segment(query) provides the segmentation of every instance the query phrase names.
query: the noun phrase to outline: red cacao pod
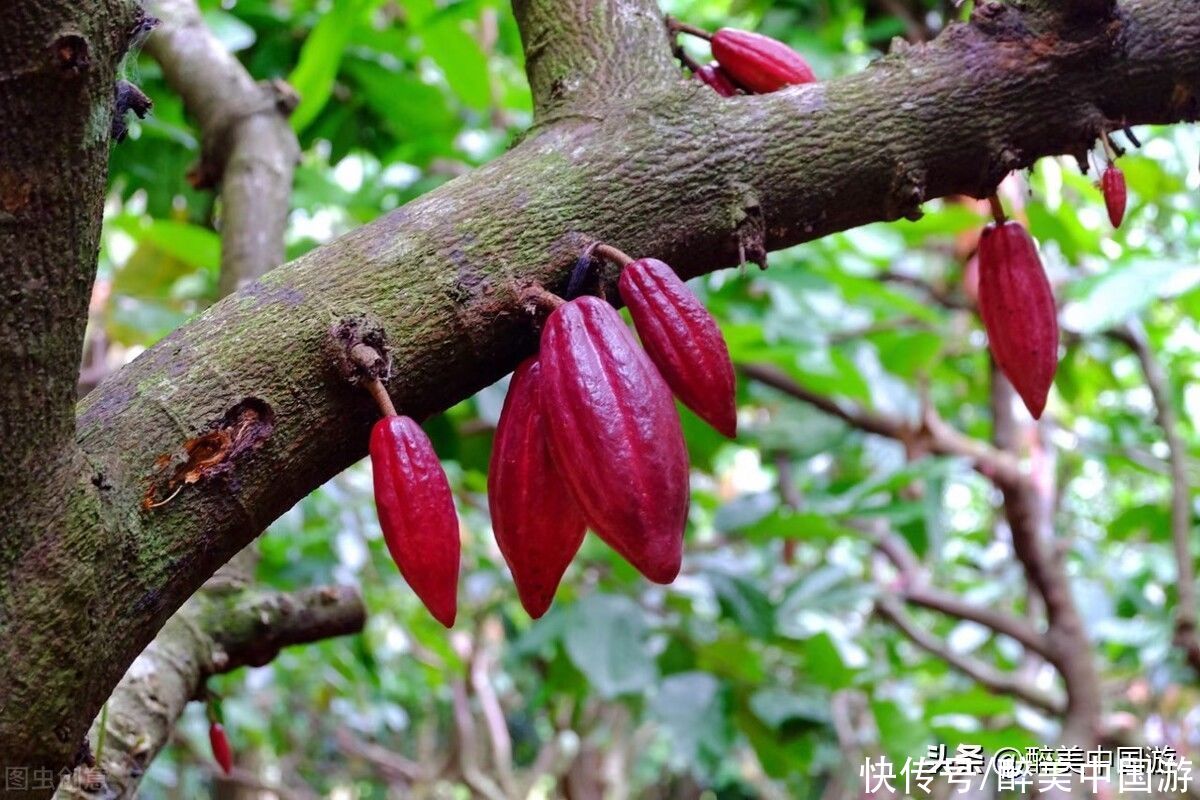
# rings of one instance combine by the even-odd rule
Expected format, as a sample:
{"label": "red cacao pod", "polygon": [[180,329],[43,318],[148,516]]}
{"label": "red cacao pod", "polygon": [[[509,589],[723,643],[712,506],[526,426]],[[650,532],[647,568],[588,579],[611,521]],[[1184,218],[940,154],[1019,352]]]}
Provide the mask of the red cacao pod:
{"label": "red cacao pod", "polygon": [[214,722],[210,724],[209,733],[210,743],[214,758],[224,773],[228,775],[233,771],[233,759],[232,750],[222,723]]}
{"label": "red cacao pod", "polygon": [[434,617],[448,628],[454,624],[457,607],[457,587],[461,547],[458,522],[448,481],[430,441],[418,424],[407,416],[387,416],[377,422],[371,434],[369,449],[372,463],[376,506],[386,545],[400,572]]}
{"label": "red cacao pod", "polygon": [[669,389],[612,306],[597,297],[585,296],[562,305],[549,316],[543,329],[540,354],[543,406],[550,450],[590,528],[650,580],[668,584],[679,574],[689,498],[688,461],[680,421]]}
{"label": "red cacao pod", "polygon": [[815,82],[816,78],[806,60],[797,52],[785,44],[765,35],[737,29],[722,28],[713,35],[711,45],[713,57],[736,84],[753,93],[769,93],[790,85]]}
{"label": "red cacao pod", "polygon": [[720,65],[715,63],[700,67],[695,73],[697,78],[712,88],[720,95],[724,97],[732,97],[738,93],[737,87]]}
{"label": "red cacao pod", "polygon": [[1123,221],[1127,204],[1127,190],[1125,178],[1121,169],[1110,163],[1104,172],[1101,179],[1101,186],[1109,219],[1114,228],[1119,228]]}
{"label": "red cacao pod", "polygon": [[989,339],[989,345],[999,367],[1013,385],[1034,418],[1040,418],[1057,368],[1059,336],[1055,300],[1033,239],[1022,225],[1013,221],[986,226],[979,240],[979,308]]}
{"label": "red cacao pod", "polygon": [[551,459],[541,404],[541,368],[537,358],[529,358],[518,367],[512,378],[496,431],[488,475],[488,498],[493,530],[502,553],[512,573],[522,605],[532,618],[537,619],[549,609],[564,572],[581,545],[586,529],[586,523],[570,492],[561,471]]}
{"label": "red cacao pod", "polygon": [[736,434],[735,376],[727,346],[713,317],[670,267],[659,259],[645,258],[633,261],[624,268],[619,279],[619,289],[647,353],[672,390],[686,406],[724,435],[732,439]]}

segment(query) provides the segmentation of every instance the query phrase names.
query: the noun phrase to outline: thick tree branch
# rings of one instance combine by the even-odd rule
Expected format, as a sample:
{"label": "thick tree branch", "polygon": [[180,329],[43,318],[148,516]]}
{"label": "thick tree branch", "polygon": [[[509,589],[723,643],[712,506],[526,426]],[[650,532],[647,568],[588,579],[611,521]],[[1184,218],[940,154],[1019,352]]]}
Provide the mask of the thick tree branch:
{"label": "thick tree branch", "polygon": [[134,797],[147,768],[167,742],[187,704],[201,694],[206,678],[244,666],[259,666],[271,662],[282,648],[360,632],[365,620],[365,611],[357,588],[328,586],[296,593],[234,591],[220,596],[210,592],[194,599],[164,627],[151,645],[135,660],[109,701],[106,742],[100,765],[105,774],[105,784],[93,791],[64,783],[55,797],[59,800],[111,800]]}
{"label": "thick tree branch", "polygon": [[[204,183],[220,184],[223,203],[220,294],[225,295],[260,276],[282,261],[295,162],[301,151],[273,86],[259,86],[208,30],[194,0],[158,0],[150,8],[162,20],[149,41],[149,51],[162,66],[164,74],[199,121],[205,153],[197,171]],[[150,759],[167,744],[174,729],[174,718],[163,714],[136,738],[137,754],[124,750],[131,740],[125,725],[162,697],[146,698],[143,692],[165,686],[187,687],[192,698],[201,692],[191,666],[208,661],[212,644],[241,639],[240,619],[204,613],[208,604],[257,603],[259,595],[251,586],[258,559],[253,544],[220,569],[201,593],[217,593],[218,600],[198,595],[186,603],[140,657],[140,670],[127,672],[109,700],[117,714],[102,715],[92,726],[92,741],[101,741],[100,726],[107,717],[106,747],[96,763],[102,774],[112,776],[103,790],[109,799],[133,798]],[[238,645],[232,650],[248,663],[266,663],[283,644],[299,636],[318,638],[325,629],[333,636],[361,627],[362,603],[354,593],[329,608],[309,609],[305,596],[275,596],[275,607],[295,611],[268,628],[253,651]],[[174,622],[181,619],[197,636],[179,639]],[[83,796],[80,787],[63,787],[59,796]],[[173,670],[177,675],[153,674],[152,669]],[[331,601],[337,601],[337,590],[327,590]],[[180,703],[169,710],[181,712],[186,707]]]}
{"label": "thick tree branch", "polygon": [[[308,492],[364,454],[372,412],[367,399],[332,373],[325,349],[331,320],[359,318],[387,332],[397,370],[389,389],[403,411],[421,416],[448,407],[510,370],[534,342],[517,288],[532,281],[560,287],[585,237],[604,238],[635,254],[655,254],[690,275],[729,265],[755,236],[774,249],[865,223],[911,214],[923,200],[950,194],[987,195],[1006,172],[1051,154],[1082,152],[1101,128],[1191,118],[1200,77],[1200,5],[1176,0],[1129,0],[1111,29],[1054,37],[1031,33],[1018,6],[1009,3],[976,24],[951,26],[935,41],[886,57],[859,75],[757,97],[723,98],[685,78],[663,88],[651,79],[644,97],[621,96],[586,124],[546,125],[506,156],[267,276],[210,309],[99,386],[79,404],[77,442],[93,470],[60,491],[81,497],[73,525],[39,528],[37,538],[6,549],[0,564],[9,645],[0,647],[0,673],[24,676],[27,685],[0,688],[0,746],[21,764],[60,766],[128,664],[165,620],[222,563]],[[196,438],[208,435],[230,443],[215,462],[188,467]],[[666,44],[656,31],[622,51],[643,51],[650,64],[661,64]],[[160,506],[164,489],[183,485],[175,499]],[[542,109],[548,104],[544,81],[535,87]],[[614,3],[598,3],[597,16],[613,13]]]}
{"label": "thick tree branch", "polygon": [[1014,697],[1034,707],[1055,715],[1062,714],[1066,705],[1061,698],[1032,686],[1017,676],[1006,674],[988,664],[955,651],[947,644],[919,626],[902,608],[895,598],[884,597],[876,602],[876,611],[892,624],[917,647],[940,659],[993,693]]}
{"label": "thick tree branch", "polygon": [[669,40],[665,20],[655,0],[513,0],[513,10],[521,32],[526,58],[526,70],[535,100],[535,122],[540,125],[568,115],[595,119],[614,112],[623,100],[633,104],[649,92],[656,92],[679,80],[680,69],[666,46]]}
{"label": "thick tree branch", "polygon": [[1186,447],[1180,434],[1168,378],[1151,348],[1144,329],[1140,322],[1133,322],[1123,328],[1111,331],[1110,336],[1128,346],[1137,358],[1154,402],[1157,422],[1162,430],[1167,447],[1172,491],[1171,498],[1170,529],[1177,567],[1175,625],[1175,640],[1194,670],[1200,673],[1200,637],[1197,630],[1197,596],[1191,538],[1191,490],[1186,461]]}

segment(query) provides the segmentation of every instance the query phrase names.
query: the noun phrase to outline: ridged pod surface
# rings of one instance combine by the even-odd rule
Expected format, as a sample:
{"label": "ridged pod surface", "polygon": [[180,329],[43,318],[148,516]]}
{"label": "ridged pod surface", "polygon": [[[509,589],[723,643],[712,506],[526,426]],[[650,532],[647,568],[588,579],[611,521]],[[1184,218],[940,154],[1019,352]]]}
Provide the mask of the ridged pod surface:
{"label": "ridged pod surface", "polygon": [[656,259],[646,258],[633,261],[624,268],[619,279],[620,294],[630,312],[645,350],[672,390],[686,406],[728,438],[736,437],[735,376],[727,345],[713,317],[668,264]]}
{"label": "ridged pod surface", "polygon": [[209,733],[210,743],[214,758],[221,769],[226,775],[231,774],[233,767],[233,753],[225,729],[221,723],[214,722],[210,724]]}
{"label": "ridged pod surface", "polygon": [[562,473],[551,458],[541,404],[541,368],[537,358],[529,358],[517,368],[511,381],[496,431],[488,475],[488,498],[493,530],[500,549],[512,573],[522,605],[532,618],[539,618],[548,610],[564,573],[582,543],[586,529],[586,523],[568,488]]}
{"label": "ridged pod surface", "polygon": [[720,65],[715,62],[701,67],[695,72],[697,78],[712,88],[723,97],[732,97],[738,93],[737,87]]}
{"label": "ridged pod surface", "polygon": [[816,80],[814,73],[804,58],[786,44],[767,36],[753,32],[723,27],[712,36],[711,45],[713,57],[736,84],[753,93],[770,93],[789,85],[810,83]]}
{"label": "ridged pod surface", "polygon": [[1109,219],[1114,228],[1119,228],[1123,222],[1127,205],[1127,188],[1125,178],[1121,169],[1110,163],[1102,174],[1101,187]]}
{"label": "ridged pod surface", "polygon": [[429,438],[414,420],[405,416],[386,416],[375,424],[370,439],[369,450],[372,463],[376,506],[385,542],[392,557],[406,581],[436,619],[448,628],[454,624],[457,607],[457,589],[461,547],[458,522],[448,481]]}
{"label": "ridged pod surface", "polygon": [[982,232],[979,245],[979,308],[989,339],[989,345],[997,364],[1012,384],[1034,418],[1040,418],[1057,368],[1059,336],[1055,300],[1033,239],[1022,225],[1013,220],[998,224],[989,224]]}
{"label": "ridged pod surface", "polygon": [[669,388],[612,306],[597,297],[585,296],[562,305],[549,316],[542,331],[540,356],[543,406],[551,452],[590,528],[651,581],[670,584],[679,573],[689,499],[688,460],[680,423]]}

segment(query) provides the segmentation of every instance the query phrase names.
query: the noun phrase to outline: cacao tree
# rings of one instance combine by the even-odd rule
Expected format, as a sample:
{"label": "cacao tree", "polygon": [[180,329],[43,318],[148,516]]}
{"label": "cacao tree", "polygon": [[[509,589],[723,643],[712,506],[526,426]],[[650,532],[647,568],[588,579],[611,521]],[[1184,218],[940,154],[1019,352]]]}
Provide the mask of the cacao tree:
{"label": "cacao tree", "polygon": [[[1057,0],[808,4],[690,0],[237,1],[9,0],[0,11],[0,330],[3,463],[0,476],[0,797],[200,796],[205,785],[291,796],[461,788],[471,796],[857,796],[863,758],[918,756],[931,744],[1191,747],[1199,648],[1194,581],[1196,251],[1200,243],[1194,122],[1200,111],[1200,6],[1190,0]],[[578,507],[541,497],[523,508],[567,542],[543,562],[508,545],[487,485],[499,471],[507,374],[537,354],[546,457]],[[607,405],[592,391],[607,376],[572,373],[570,337],[595,328],[652,376]],[[376,521],[371,468],[413,451],[437,481],[413,516]],[[461,544],[461,579],[452,594],[401,544],[436,527],[450,550]],[[687,315],[696,352],[671,353],[655,315],[696,302],[716,320]],[[599,257],[579,288],[579,258],[600,242],[630,254],[645,273]],[[624,413],[649,423],[616,442],[593,434]],[[556,311],[530,301],[530,288],[571,300]],[[986,230],[997,194],[1011,220]],[[449,632],[423,611],[409,584],[430,601]],[[730,418],[728,362],[736,371],[736,416]],[[638,546],[685,524],[642,559]],[[628,302],[640,343],[613,307]],[[624,540],[651,511],[663,519]],[[414,484],[393,483],[400,510]],[[380,423],[380,392],[398,414]]]}

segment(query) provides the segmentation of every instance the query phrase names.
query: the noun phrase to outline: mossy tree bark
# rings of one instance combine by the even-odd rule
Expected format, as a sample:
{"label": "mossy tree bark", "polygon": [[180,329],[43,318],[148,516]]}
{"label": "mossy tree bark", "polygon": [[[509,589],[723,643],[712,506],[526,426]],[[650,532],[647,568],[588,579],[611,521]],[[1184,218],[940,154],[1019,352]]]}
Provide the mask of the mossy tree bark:
{"label": "mossy tree bark", "polygon": [[[581,243],[599,237],[635,254],[654,254],[690,275],[735,264],[740,253],[753,255],[870,222],[916,215],[922,201],[950,194],[988,195],[1005,174],[1049,154],[1081,154],[1100,132],[1132,124],[1196,119],[1200,86],[1200,5],[1190,0],[1130,0],[1099,14],[1060,16],[1055,4],[981,4],[971,23],[953,25],[931,43],[889,55],[858,75],[763,96],[724,99],[670,68],[668,41],[652,0],[518,0],[515,6],[527,48],[539,116],[534,131],[506,156],[267,276],[214,306],[107,380],[78,405],[73,445],[65,384],[73,382],[101,190],[98,154],[87,196],[70,195],[91,214],[82,248],[64,235],[50,240],[43,272],[33,263],[28,279],[69,287],[75,302],[62,307],[57,289],[45,301],[61,321],[50,333],[72,339],[37,360],[18,361],[26,389],[4,391],[5,418],[38,475],[0,493],[0,510],[9,526],[0,542],[0,674],[15,677],[0,687],[0,751],[30,765],[68,765],[87,725],[126,667],[169,616],[224,562],[303,496],[364,454],[373,411],[366,395],[347,386],[328,355],[330,325],[354,318],[387,334],[396,367],[390,389],[401,410],[420,417],[448,407],[510,370],[534,345],[534,331],[518,290],[533,281],[560,288]],[[123,5],[90,2],[88,25],[118,24]],[[29,349],[40,331],[9,327],[2,347]],[[46,409],[48,396],[56,422],[20,422],[30,409]],[[71,100],[95,105],[101,78],[91,90]],[[0,92],[24,93],[0,73]],[[16,0],[18,8],[62,5]],[[29,141],[28,158],[47,160]],[[150,508],[183,484],[173,501]]]}

